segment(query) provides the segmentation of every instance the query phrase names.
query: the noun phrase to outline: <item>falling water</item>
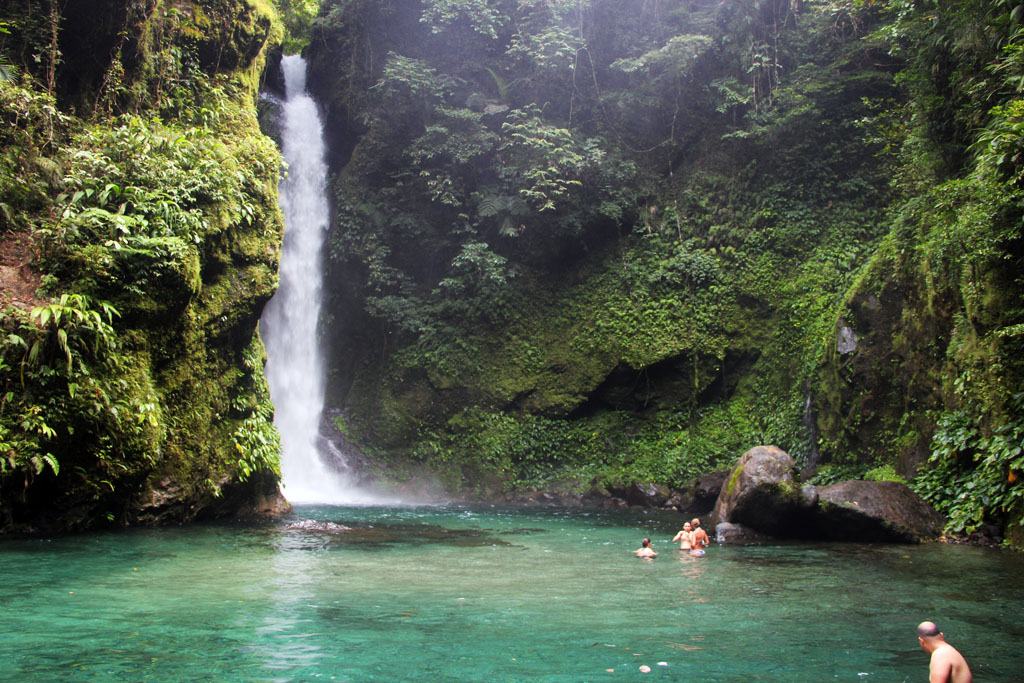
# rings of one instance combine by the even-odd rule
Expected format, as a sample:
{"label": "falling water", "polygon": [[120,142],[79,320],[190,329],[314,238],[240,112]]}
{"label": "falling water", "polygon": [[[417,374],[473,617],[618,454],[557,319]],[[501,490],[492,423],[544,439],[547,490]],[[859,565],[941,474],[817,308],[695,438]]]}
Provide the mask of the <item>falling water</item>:
{"label": "falling water", "polygon": [[[261,320],[261,330],[267,353],[266,374],[275,408],[275,423],[282,437],[282,476],[285,496],[293,503],[348,503],[367,502],[343,470],[344,459],[320,433],[324,401],[325,366],[317,338],[317,326],[322,300],[322,247],[330,216],[326,194],[327,171],[322,123],[315,103],[305,90],[306,63],[300,56],[285,56],[282,62],[287,94],[282,111],[282,151],[289,172],[279,185],[279,199],[285,222],[279,288],[266,307]],[[332,467],[322,457],[326,453],[331,454]]]}

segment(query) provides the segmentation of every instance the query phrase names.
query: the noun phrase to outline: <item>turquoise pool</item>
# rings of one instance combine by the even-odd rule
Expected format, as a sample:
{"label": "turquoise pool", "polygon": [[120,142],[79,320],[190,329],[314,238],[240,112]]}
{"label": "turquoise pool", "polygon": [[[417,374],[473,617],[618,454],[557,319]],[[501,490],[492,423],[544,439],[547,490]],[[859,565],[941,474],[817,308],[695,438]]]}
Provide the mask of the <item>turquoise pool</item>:
{"label": "turquoise pool", "polygon": [[[706,558],[689,558],[668,542],[681,521],[676,515],[650,511],[598,512],[443,506],[439,507],[300,507],[293,518],[262,524],[215,524],[0,542],[1,680],[19,681],[613,681],[624,677],[681,681],[921,681],[927,677],[927,655],[919,650],[913,628],[924,619],[936,620],[969,661],[978,681],[1017,681],[1023,668],[1024,557],[1005,551],[946,545],[787,544],[745,548],[712,546]],[[647,535],[660,555],[651,562],[630,554]]]}

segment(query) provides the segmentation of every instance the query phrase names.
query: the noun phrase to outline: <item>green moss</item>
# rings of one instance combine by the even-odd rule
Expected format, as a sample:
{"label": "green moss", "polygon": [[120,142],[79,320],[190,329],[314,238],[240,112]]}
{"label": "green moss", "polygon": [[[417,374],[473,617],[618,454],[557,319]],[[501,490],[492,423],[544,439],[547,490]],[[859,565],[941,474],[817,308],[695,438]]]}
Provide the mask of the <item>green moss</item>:
{"label": "green moss", "polygon": [[734,468],[734,469],[730,476],[729,480],[726,487],[726,494],[731,495],[735,490],[743,471],[743,467],[739,465]]}
{"label": "green moss", "polygon": [[[3,195],[0,207],[32,232],[48,293],[61,297],[55,307],[71,308],[51,330],[32,330],[17,312],[0,316],[5,332],[39,346],[30,363],[22,364],[24,346],[9,336],[0,361],[0,383],[23,388],[0,414],[0,450],[17,443],[27,460],[0,467],[4,502],[12,486],[26,487],[17,513],[4,503],[5,518],[13,525],[28,525],[41,508],[82,510],[76,525],[158,518],[164,512],[148,510],[151,488],[170,493],[169,507],[179,520],[199,515],[226,484],[259,473],[277,477],[277,445],[256,326],[261,306],[274,291],[282,224],[275,197],[280,159],[275,147],[259,133],[253,105],[264,44],[272,30],[266,5],[238,0],[219,0],[211,4],[160,6],[151,14],[130,12],[126,15],[137,53],[129,57],[126,42],[114,52],[102,92],[88,97],[99,109],[78,120],[50,108],[45,136],[29,128],[38,122],[19,113],[13,124],[27,159],[56,144],[61,166],[45,183],[36,183],[41,197]],[[33,90],[26,84],[20,96],[0,80],[0,117],[15,113]],[[45,420],[24,422],[25,415],[45,416]],[[103,321],[108,307],[120,317]],[[70,355],[58,364],[65,345]],[[127,109],[134,115],[109,116]]]}
{"label": "green moss", "polygon": [[1009,515],[1005,535],[1006,542],[1012,548],[1019,551],[1024,551],[1024,508],[1019,507]]}

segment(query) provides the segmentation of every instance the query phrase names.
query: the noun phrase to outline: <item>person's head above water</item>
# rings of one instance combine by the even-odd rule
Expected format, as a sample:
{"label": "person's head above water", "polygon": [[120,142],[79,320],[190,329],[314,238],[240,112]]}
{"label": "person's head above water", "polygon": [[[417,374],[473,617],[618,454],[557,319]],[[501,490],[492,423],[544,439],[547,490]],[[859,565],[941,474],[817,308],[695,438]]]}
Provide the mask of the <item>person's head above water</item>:
{"label": "person's head above water", "polygon": [[936,624],[930,621],[925,621],[918,625],[917,633],[921,649],[930,654],[929,673],[929,680],[936,683],[973,683],[973,677],[967,662],[961,653],[946,641],[944,635]]}
{"label": "person's head above water", "polygon": [[642,540],[642,547],[649,547],[651,542],[649,538],[646,538]]}
{"label": "person's head above water", "polygon": [[692,527],[696,528],[700,526],[700,522],[699,518],[693,518],[691,522],[692,526]]}
{"label": "person's head above water", "polygon": [[926,621],[917,626],[917,633],[921,648],[927,652],[932,652],[945,644],[945,640],[944,635],[936,624],[930,621]]}

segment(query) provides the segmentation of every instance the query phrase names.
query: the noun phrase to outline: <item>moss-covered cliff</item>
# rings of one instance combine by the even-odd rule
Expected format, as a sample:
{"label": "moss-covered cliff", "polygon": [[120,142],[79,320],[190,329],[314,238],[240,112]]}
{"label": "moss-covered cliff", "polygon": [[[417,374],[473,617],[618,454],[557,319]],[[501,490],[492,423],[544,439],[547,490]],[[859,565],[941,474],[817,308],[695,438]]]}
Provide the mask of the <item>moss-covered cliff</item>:
{"label": "moss-covered cliff", "polygon": [[759,442],[775,442],[808,459],[814,440],[805,411],[820,348],[846,289],[884,231],[883,210],[889,190],[882,146],[856,124],[872,115],[872,102],[896,98],[895,64],[866,32],[878,17],[865,11],[860,23],[827,14],[822,6],[787,3],[497,2],[470,8],[442,2],[352,2],[327,2],[309,53],[339,151],[334,261],[337,378],[335,394],[354,432],[400,461],[422,461],[443,471],[453,486],[475,482],[473,470],[505,487],[550,483],[554,476],[617,481],[654,479],[677,487]]}
{"label": "moss-covered cliff", "polygon": [[939,7],[940,23],[921,12],[906,13],[891,24],[894,48],[907,58],[901,77],[909,96],[901,111],[902,134],[891,138],[903,144],[893,182],[898,191],[888,232],[838,311],[837,337],[821,374],[820,423],[825,444],[837,460],[890,462],[898,474],[913,479],[913,486],[949,518],[952,530],[987,529],[989,533],[1019,539],[1024,497],[1019,477],[1024,464],[1024,356],[1021,344],[1022,302],[1022,199],[1021,76],[1024,72],[1019,21],[1022,11],[997,3],[964,3]]}
{"label": "moss-covered cliff", "polygon": [[164,1],[96,0],[68,3],[15,0],[0,8],[0,103],[2,160],[0,166],[0,249],[4,257],[0,416],[0,528],[7,530],[73,529],[105,523],[150,523],[281,505],[277,498],[277,444],[256,325],[262,306],[274,291],[282,225],[275,196],[280,163],[276,148],[258,129],[255,114],[257,83],[274,29],[272,10],[259,0]]}
{"label": "moss-covered cliff", "polygon": [[[651,480],[678,487],[760,442],[781,445],[825,481],[848,475],[917,477],[917,487],[950,514],[949,477],[971,477],[992,438],[1018,425],[1016,342],[1020,313],[1017,189],[1020,140],[1016,87],[1019,35],[1009,6],[994,2],[936,3],[570,1],[327,0],[313,30],[311,83],[326,108],[335,156],[337,217],[332,233],[330,336],[334,347],[333,401],[339,428],[392,473],[430,470],[453,491],[492,495],[538,486],[589,486]],[[998,455],[1000,503],[978,502],[962,530],[997,519],[1017,503],[1012,447]],[[947,449],[952,421],[974,424],[969,440]],[[971,367],[970,389],[957,379]]]}
{"label": "moss-covered cliff", "polygon": [[[439,480],[448,493],[494,498],[544,488],[618,490],[638,481],[678,488],[761,442],[781,446],[823,484],[848,476],[903,477],[950,518],[950,530],[1021,536],[1024,423],[1021,284],[1023,9],[998,0],[861,2],[768,0],[325,0],[309,41],[310,82],[327,114],[334,179],[325,335],[332,349],[330,411],[343,437],[394,481]],[[0,278],[4,295],[0,409],[0,506],[4,530],[184,519],[268,500],[276,493],[277,448],[255,320],[274,287],[281,225],[276,204],[277,152],[256,126],[254,99],[267,45],[278,41],[271,10],[259,0],[94,0],[70,3],[13,0],[0,9]],[[298,31],[308,22],[309,2],[283,2]]]}

